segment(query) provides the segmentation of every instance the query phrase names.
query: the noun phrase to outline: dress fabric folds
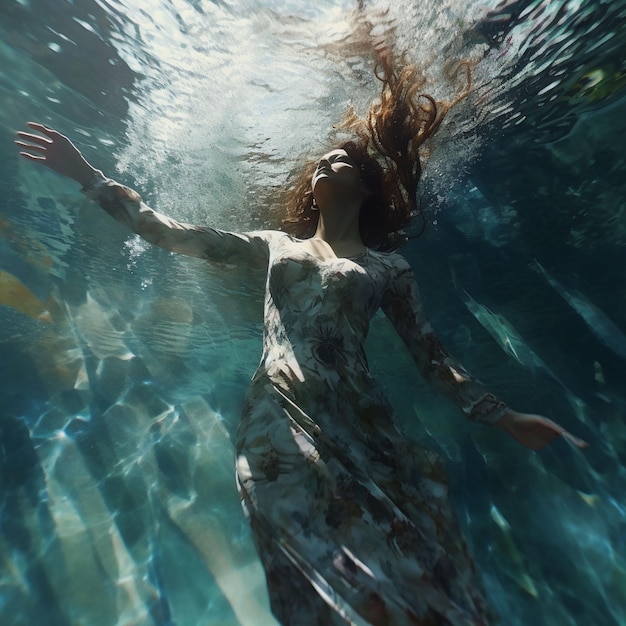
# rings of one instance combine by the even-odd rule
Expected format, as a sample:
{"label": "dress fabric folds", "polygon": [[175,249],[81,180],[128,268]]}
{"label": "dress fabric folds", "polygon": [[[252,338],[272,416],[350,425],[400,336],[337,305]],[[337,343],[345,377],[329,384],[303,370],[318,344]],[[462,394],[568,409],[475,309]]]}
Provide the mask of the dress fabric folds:
{"label": "dress fabric folds", "polygon": [[311,253],[305,242],[280,231],[261,230],[238,233],[189,225],[164,216],[147,207],[135,191],[101,175],[82,190],[118,220],[149,241],[166,248],[214,262],[266,268],[263,352],[246,394],[236,438],[236,475],[243,506],[265,571],[272,609],[284,626],[374,625],[378,626],[431,625],[475,626],[490,624],[493,616],[449,500],[446,474],[440,456],[408,439],[396,422],[391,404],[369,372],[364,346],[371,318],[381,307],[403,339],[422,375],[457,405],[469,420],[493,425],[509,408],[444,350],[424,314],[412,268],[400,253],[369,250],[346,259],[329,254],[324,260]]}

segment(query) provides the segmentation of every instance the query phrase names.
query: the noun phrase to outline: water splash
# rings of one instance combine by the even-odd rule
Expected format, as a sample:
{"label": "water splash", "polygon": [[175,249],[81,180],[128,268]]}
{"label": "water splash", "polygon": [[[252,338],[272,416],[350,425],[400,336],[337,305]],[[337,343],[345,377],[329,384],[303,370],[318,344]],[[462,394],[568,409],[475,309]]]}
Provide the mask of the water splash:
{"label": "water splash", "polygon": [[[41,119],[73,136],[94,164],[136,186],[161,210],[188,221],[238,228],[257,224],[256,189],[280,187],[300,153],[318,153],[349,102],[363,108],[378,91],[358,32],[359,16],[371,15],[374,36],[392,36],[413,60],[427,63],[432,93],[449,99],[451,84],[442,77],[451,58],[483,58],[474,70],[476,92],[446,120],[425,175],[425,189],[439,194],[442,217],[452,197],[481,224],[450,236],[445,224],[406,255],[415,260],[426,249],[420,267],[436,329],[477,366],[472,369],[510,394],[565,417],[570,410],[598,438],[584,459],[562,448],[531,454],[492,432],[472,429],[428,393],[381,319],[373,323],[370,355],[411,434],[444,452],[461,518],[496,606],[511,624],[623,623],[626,619],[623,494],[626,459],[623,388],[602,356],[603,382],[593,378],[596,344],[581,355],[574,344],[558,355],[551,342],[564,313],[542,306],[543,293],[530,280],[523,288],[532,309],[518,299],[514,338],[541,346],[542,364],[580,397],[577,404],[530,372],[527,378],[512,366],[455,298],[444,295],[443,267],[449,250],[466,247],[503,267],[535,241],[528,231],[505,232],[525,211],[499,206],[481,183],[481,213],[464,201],[467,172],[499,133],[534,144],[551,140],[559,153],[569,153],[572,124],[589,116],[589,136],[608,138],[589,114],[616,106],[623,94],[623,9],[620,4],[585,1],[471,2],[226,1],[52,3],[32,0],[3,3],[0,9],[1,123],[3,137],[22,126],[25,117]],[[176,624],[271,624],[262,575],[234,489],[231,439],[241,396],[260,351],[262,275],[241,276],[144,246],[79,197],[75,187],[21,162],[1,147],[0,272],[26,298],[4,302],[0,332],[2,524],[0,543],[3,623]],[[511,311],[512,290],[478,275],[463,284],[478,300],[508,304],[493,309]],[[554,320],[554,331],[536,330],[536,317]],[[514,181],[520,163],[510,156],[511,176]],[[618,210],[610,230],[618,231]],[[49,322],[35,319],[48,310]]]}

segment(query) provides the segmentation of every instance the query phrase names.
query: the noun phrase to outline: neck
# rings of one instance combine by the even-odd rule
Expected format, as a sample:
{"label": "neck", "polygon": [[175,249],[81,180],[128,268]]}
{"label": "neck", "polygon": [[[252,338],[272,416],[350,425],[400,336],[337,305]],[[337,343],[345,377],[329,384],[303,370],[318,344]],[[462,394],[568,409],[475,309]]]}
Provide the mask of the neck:
{"label": "neck", "polygon": [[359,213],[360,207],[347,207],[330,207],[325,210],[321,207],[318,224],[314,236],[323,240],[333,246],[337,245],[352,244],[364,245],[360,237],[359,222]]}

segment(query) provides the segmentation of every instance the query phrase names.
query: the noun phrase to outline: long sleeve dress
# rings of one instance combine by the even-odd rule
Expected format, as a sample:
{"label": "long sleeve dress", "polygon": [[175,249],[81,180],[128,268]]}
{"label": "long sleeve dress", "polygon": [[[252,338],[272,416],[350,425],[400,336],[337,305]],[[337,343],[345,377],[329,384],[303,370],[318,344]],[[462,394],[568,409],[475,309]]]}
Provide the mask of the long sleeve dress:
{"label": "long sleeve dress", "polygon": [[82,191],[118,220],[147,240],[170,250],[221,263],[266,267],[263,352],[246,394],[236,437],[236,478],[242,501],[265,572],[273,613],[284,626],[327,626],[336,624],[476,626],[489,623],[492,615],[448,498],[447,480],[440,456],[407,439],[394,419],[392,407],[371,376],[363,347],[370,320],[380,306],[404,341],[423,376],[458,405],[469,420],[494,424],[509,408],[447,354],[426,319],[410,264],[399,253],[368,250],[353,257],[319,259],[303,241],[278,230],[260,230],[238,233],[180,223],[150,209],[136,192],[99,174]]}

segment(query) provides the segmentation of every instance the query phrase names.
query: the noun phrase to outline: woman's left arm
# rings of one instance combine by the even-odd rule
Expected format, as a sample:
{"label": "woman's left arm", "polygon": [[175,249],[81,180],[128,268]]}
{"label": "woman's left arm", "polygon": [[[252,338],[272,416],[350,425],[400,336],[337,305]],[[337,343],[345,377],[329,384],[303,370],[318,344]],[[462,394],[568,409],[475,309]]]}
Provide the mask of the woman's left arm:
{"label": "woman's left arm", "polygon": [[425,315],[414,273],[409,263],[399,253],[390,256],[391,264],[388,284],[382,298],[381,307],[408,348],[422,376],[437,389],[453,401],[471,421],[495,425],[501,428],[523,445],[532,449],[542,448],[561,434],[579,447],[585,447],[587,443],[571,434],[551,420],[543,416],[520,413],[513,410],[503,401],[489,391],[485,385],[473,376],[447,352],[437,337]]}

